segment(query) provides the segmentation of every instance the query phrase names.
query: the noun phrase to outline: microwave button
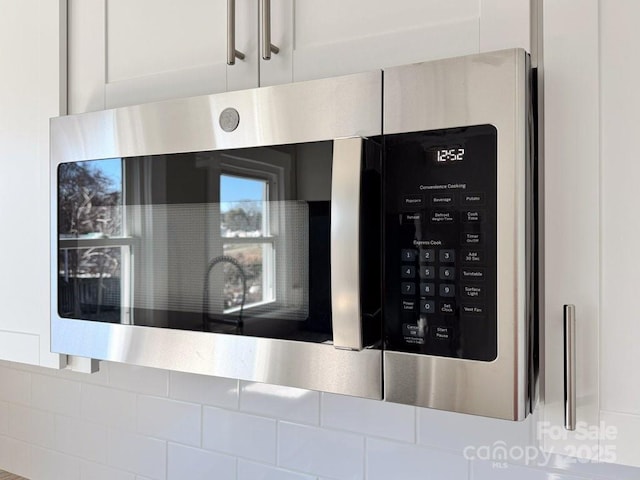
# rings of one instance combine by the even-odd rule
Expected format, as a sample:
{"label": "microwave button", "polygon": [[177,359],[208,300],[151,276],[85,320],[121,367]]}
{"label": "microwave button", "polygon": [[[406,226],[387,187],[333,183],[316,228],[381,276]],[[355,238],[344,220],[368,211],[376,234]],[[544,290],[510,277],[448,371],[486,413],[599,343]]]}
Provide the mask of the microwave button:
{"label": "microwave button", "polygon": [[403,214],[402,219],[402,223],[405,225],[415,225],[416,223],[421,221],[421,213],[417,212],[410,212],[412,213],[407,213]]}
{"label": "microwave button", "polygon": [[440,296],[443,297],[454,297],[455,295],[455,285],[451,284],[440,284],[439,291]]}
{"label": "microwave button", "polygon": [[476,264],[480,264],[484,262],[484,251],[476,249],[471,250],[464,250],[462,253],[462,261],[465,263]]}
{"label": "microwave button", "polygon": [[403,335],[406,337],[424,337],[424,328],[419,325],[409,324],[403,324]]}
{"label": "microwave button", "polygon": [[485,280],[485,269],[481,268],[462,268],[461,271],[461,276],[460,274],[462,280],[471,281],[476,281],[480,282]]}
{"label": "microwave button", "polygon": [[455,268],[453,267],[440,267],[439,274],[439,278],[442,280],[454,280],[455,278]]}
{"label": "microwave button", "polygon": [[462,234],[461,241],[462,245],[481,245],[483,241],[482,233],[478,232],[463,232]]}
{"label": "microwave button", "polygon": [[431,223],[436,224],[451,224],[455,222],[455,212],[448,210],[435,210],[431,212],[431,218],[430,216]]}
{"label": "microwave button", "polygon": [[453,301],[443,301],[439,303],[441,304],[439,309],[441,314],[450,315],[455,314],[455,302]]}
{"label": "microwave button", "polygon": [[421,266],[419,271],[419,275],[421,279],[434,279],[435,277],[435,267],[431,266]]}
{"label": "microwave button", "polygon": [[424,203],[424,199],[422,195],[416,194],[411,195],[407,195],[403,196],[402,204],[404,208],[417,208],[422,207]]}
{"label": "microwave button", "polygon": [[451,263],[455,262],[455,250],[451,249],[444,249],[439,251],[439,256],[440,262],[449,263]]}
{"label": "microwave button", "polygon": [[433,249],[422,249],[424,250],[420,250],[420,262],[425,263],[433,263],[435,260],[435,250]]}
{"label": "microwave button", "polygon": [[403,299],[401,304],[402,310],[402,311],[406,311],[410,312],[415,311],[416,307],[416,303],[415,300],[407,300]]}
{"label": "microwave button", "polygon": [[461,204],[465,206],[479,206],[484,205],[485,201],[485,194],[480,192],[478,193],[466,193],[462,195],[461,200]]}
{"label": "microwave button", "polygon": [[402,261],[407,262],[411,262],[415,261],[417,255],[417,251],[414,249],[402,249],[401,253],[401,257]]}
{"label": "microwave button", "polygon": [[431,205],[435,207],[447,207],[454,206],[456,202],[455,201],[455,194],[433,194],[431,197]]}
{"label": "microwave button", "polygon": [[461,313],[465,315],[484,315],[485,311],[484,305],[474,304],[463,304],[461,307]]}
{"label": "microwave button", "polygon": [[404,278],[414,278],[416,273],[415,266],[406,265],[401,267],[401,277]]}
{"label": "microwave button", "polygon": [[421,300],[420,305],[420,312],[422,313],[431,314],[435,312],[435,301],[431,300]]}
{"label": "microwave button", "polygon": [[446,341],[450,341],[453,337],[453,327],[435,326],[431,328],[431,333],[433,338],[437,340]]}
{"label": "microwave button", "polygon": [[402,282],[401,285],[401,290],[402,294],[407,295],[415,295],[415,283],[411,282]]}
{"label": "microwave button", "polygon": [[484,212],[480,210],[466,210],[462,212],[462,221],[469,223],[476,223],[481,222],[484,218]]}
{"label": "microwave button", "polygon": [[425,296],[433,296],[435,293],[435,287],[434,283],[420,283],[420,295]]}
{"label": "microwave button", "polygon": [[462,287],[462,297],[469,299],[475,299],[484,298],[484,287],[476,285],[466,285]]}

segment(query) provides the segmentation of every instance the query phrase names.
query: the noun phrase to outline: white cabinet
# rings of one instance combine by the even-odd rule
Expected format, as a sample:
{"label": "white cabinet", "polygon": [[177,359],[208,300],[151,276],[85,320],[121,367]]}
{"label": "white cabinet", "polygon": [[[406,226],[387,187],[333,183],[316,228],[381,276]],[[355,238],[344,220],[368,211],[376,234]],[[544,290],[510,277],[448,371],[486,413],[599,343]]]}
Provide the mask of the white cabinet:
{"label": "white cabinet", "polygon": [[0,292],[0,359],[60,368],[61,356],[49,353],[49,310],[50,306],[49,267],[49,118],[65,113],[66,99],[65,65],[66,33],[66,2],[61,0],[1,1],[0,30],[0,73],[0,166],[0,222],[2,234]]}
{"label": "white cabinet", "polygon": [[235,65],[227,65],[227,0],[187,0],[179,2],[172,0],[69,0],[69,113],[76,113],[180,97],[207,94],[258,86],[258,3],[254,1],[237,1],[235,8],[235,27],[236,49],[245,54],[245,59],[236,61]]}
{"label": "white cabinet", "polygon": [[[392,2],[385,0],[352,0],[347,3],[337,0],[315,1],[311,0],[296,0],[293,18],[292,80],[296,81],[352,73],[385,67],[501,49],[519,47],[529,50],[529,0],[506,1],[502,0],[460,0],[445,2],[438,0],[399,0]],[[274,11],[280,1],[286,4],[286,0],[272,0]]]}
{"label": "white cabinet", "polygon": [[[572,0],[560,2],[545,2],[544,9],[545,183],[544,210],[545,214],[544,257],[545,300],[544,317],[545,326],[543,396],[545,401],[541,433],[545,450],[568,455],[597,458],[598,442],[584,437],[584,429],[598,424],[598,325],[600,302],[600,246],[599,239],[600,227],[598,63],[598,0]],[[564,353],[563,304],[575,304],[577,323],[576,381],[578,430],[572,433],[564,429]],[[573,15],[579,5],[581,14]]]}
{"label": "white cabinet", "polygon": [[[640,290],[640,261],[637,254],[637,240],[640,236],[640,222],[637,218],[639,166],[634,141],[640,130],[640,94],[637,87],[640,76],[637,46],[640,42],[640,34],[634,21],[640,14],[640,4],[634,0],[565,0],[545,2],[545,41],[546,233],[545,237],[546,321],[543,428],[543,445],[545,449],[574,456],[640,467],[640,382],[636,369],[640,361],[640,324],[634,304]],[[576,305],[577,432],[564,431],[564,399],[562,306],[568,302]]]}
{"label": "white cabinet", "polygon": [[636,143],[640,126],[640,91],[638,87],[640,79],[639,53],[640,33],[634,20],[640,17],[640,3],[633,0],[600,0],[600,25],[601,185],[601,258],[602,272],[600,339],[600,418],[604,426],[616,427],[616,437],[605,440],[615,447],[616,460],[621,463],[640,466],[640,375],[637,370],[640,360],[640,317],[637,307],[638,293],[640,289],[640,256],[638,252],[638,240],[640,236],[638,185],[640,173]]}
{"label": "white cabinet", "polygon": [[271,42],[281,50],[266,61],[260,55],[263,1],[235,1],[236,48],[247,56],[230,67],[226,62],[228,0],[69,0],[69,111],[73,113],[184,96],[196,95],[326,77],[439,58],[514,47],[529,49],[529,0],[458,0],[451,2],[436,0],[352,0],[347,4],[337,0],[271,0]]}

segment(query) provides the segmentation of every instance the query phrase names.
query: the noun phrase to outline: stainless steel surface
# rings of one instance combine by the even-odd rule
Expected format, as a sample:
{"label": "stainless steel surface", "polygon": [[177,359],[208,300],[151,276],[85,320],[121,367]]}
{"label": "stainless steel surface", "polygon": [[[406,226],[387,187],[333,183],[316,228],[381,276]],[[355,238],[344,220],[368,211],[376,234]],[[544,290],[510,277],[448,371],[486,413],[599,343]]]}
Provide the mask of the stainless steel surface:
{"label": "stainless steel surface", "polygon": [[528,396],[528,280],[526,230],[526,196],[529,171],[528,128],[528,104],[529,72],[527,54],[518,49],[444,60],[384,70],[385,81],[383,134],[439,129],[468,125],[493,124],[498,130],[498,286],[498,358],[492,362],[486,362],[389,352],[384,353],[384,387],[386,400],[447,410],[515,420],[523,419],[529,411]]}
{"label": "stainless steel surface", "polygon": [[360,301],[360,264],[359,260],[360,242],[360,180],[362,153],[362,138],[357,137],[334,140],[332,172],[331,199],[331,286],[333,343],[336,348],[355,350],[361,350],[363,346]]}
{"label": "stainless steel surface", "polygon": [[88,357],[94,357],[137,365],[262,382],[378,399],[382,399],[381,356],[380,350],[365,350],[357,352],[336,349],[330,344],[318,344],[219,334],[122,325],[55,318],[54,323],[53,350],[63,349],[70,354]]}
{"label": "stainless steel surface", "polygon": [[265,60],[271,60],[271,53],[278,54],[279,52],[279,48],[271,43],[271,0],[262,0],[261,12],[262,18],[262,58]]}
{"label": "stainless steel surface", "polygon": [[235,49],[235,0],[227,0],[227,65],[234,65],[236,58],[243,60],[245,59],[245,54]]}
{"label": "stainless steel surface", "polygon": [[564,355],[565,403],[565,428],[573,432],[576,428],[576,363],[576,330],[575,305],[564,305],[563,311],[564,317],[564,338],[565,344]]}
{"label": "stainless steel surface", "polygon": [[[56,168],[58,163],[93,159],[238,148],[319,141],[352,136],[372,136],[380,134],[382,78],[379,71],[340,77],[160,102],[57,118],[51,120],[51,144],[52,166]],[[241,120],[237,129],[232,132],[224,132],[218,122],[219,114],[228,106],[238,110]]]}
{"label": "stainless steel surface", "polygon": [[[380,135],[382,78],[380,71],[330,79],[168,101],[52,119],[51,128],[51,259],[58,259],[57,228],[57,189],[55,173],[60,163],[84,160],[286,144],[330,140],[344,137]],[[57,314],[58,272],[55,260],[51,264],[51,281],[52,351],[68,354],[153,367],[238,378],[374,398],[382,398],[382,355],[379,350],[345,351],[328,344],[319,344],[76,320],[62,318]],[[229,133],[223,131],[218,122],[219,114],[228,106],[238,110],[241,120],[237,129]]]}

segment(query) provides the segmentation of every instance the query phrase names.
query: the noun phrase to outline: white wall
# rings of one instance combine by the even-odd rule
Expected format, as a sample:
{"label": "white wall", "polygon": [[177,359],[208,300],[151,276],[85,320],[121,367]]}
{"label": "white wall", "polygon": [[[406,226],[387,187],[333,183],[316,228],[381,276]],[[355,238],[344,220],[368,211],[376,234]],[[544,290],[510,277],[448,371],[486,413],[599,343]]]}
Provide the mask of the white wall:
{"label": "white wall", "polygon": [[524,422],[507,422],[289,388],[103,363],[101,371],[93,376],[0,362],[0,467],[35,480],[126,480],[275,479],[292,480],[327,479],[407,480],[411,479],[496,480],[517,478],[527,480],[638,479],[640,470],[609,465],[586,465],[558,455],[546,460],[540,455],[529,467],[515,457],[508,466],[464,458],[464,447],[493,446],[496,441],[505,441],[510,448],[530,446],[535,417]]}

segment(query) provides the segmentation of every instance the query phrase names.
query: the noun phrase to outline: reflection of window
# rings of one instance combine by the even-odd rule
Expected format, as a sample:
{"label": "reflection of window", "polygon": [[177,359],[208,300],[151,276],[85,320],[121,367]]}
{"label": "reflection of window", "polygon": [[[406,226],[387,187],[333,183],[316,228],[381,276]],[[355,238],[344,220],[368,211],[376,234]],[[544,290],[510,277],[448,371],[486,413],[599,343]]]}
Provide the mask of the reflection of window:
{"label": "reflection of window", "polygon": [[59,315],[80,318],[93,318],[103,321],[128,323],[130,319],[128,310],[123,305],[129,305],[129,273],[127,269],[132,242],[126,235],[123,219],[123,176],[121,159],[101,160],[61,164],[58,169],[59,292]]}
{"label": "reflection of window", "polygon": [[224,266],[224,312],[228,312],[240,306],[245,293],[245,307],[275,300],[274,284],[275,278],[274,260],[275,252],[274,238],[271,234],[269,214],[269,184],[268,180],[223,174],[220,178],[220,233],[224,256],[231,256],[242,266],[246,280],[246,292],[243,292],[243,284],[241,274],[233,264],[227,262]]}

